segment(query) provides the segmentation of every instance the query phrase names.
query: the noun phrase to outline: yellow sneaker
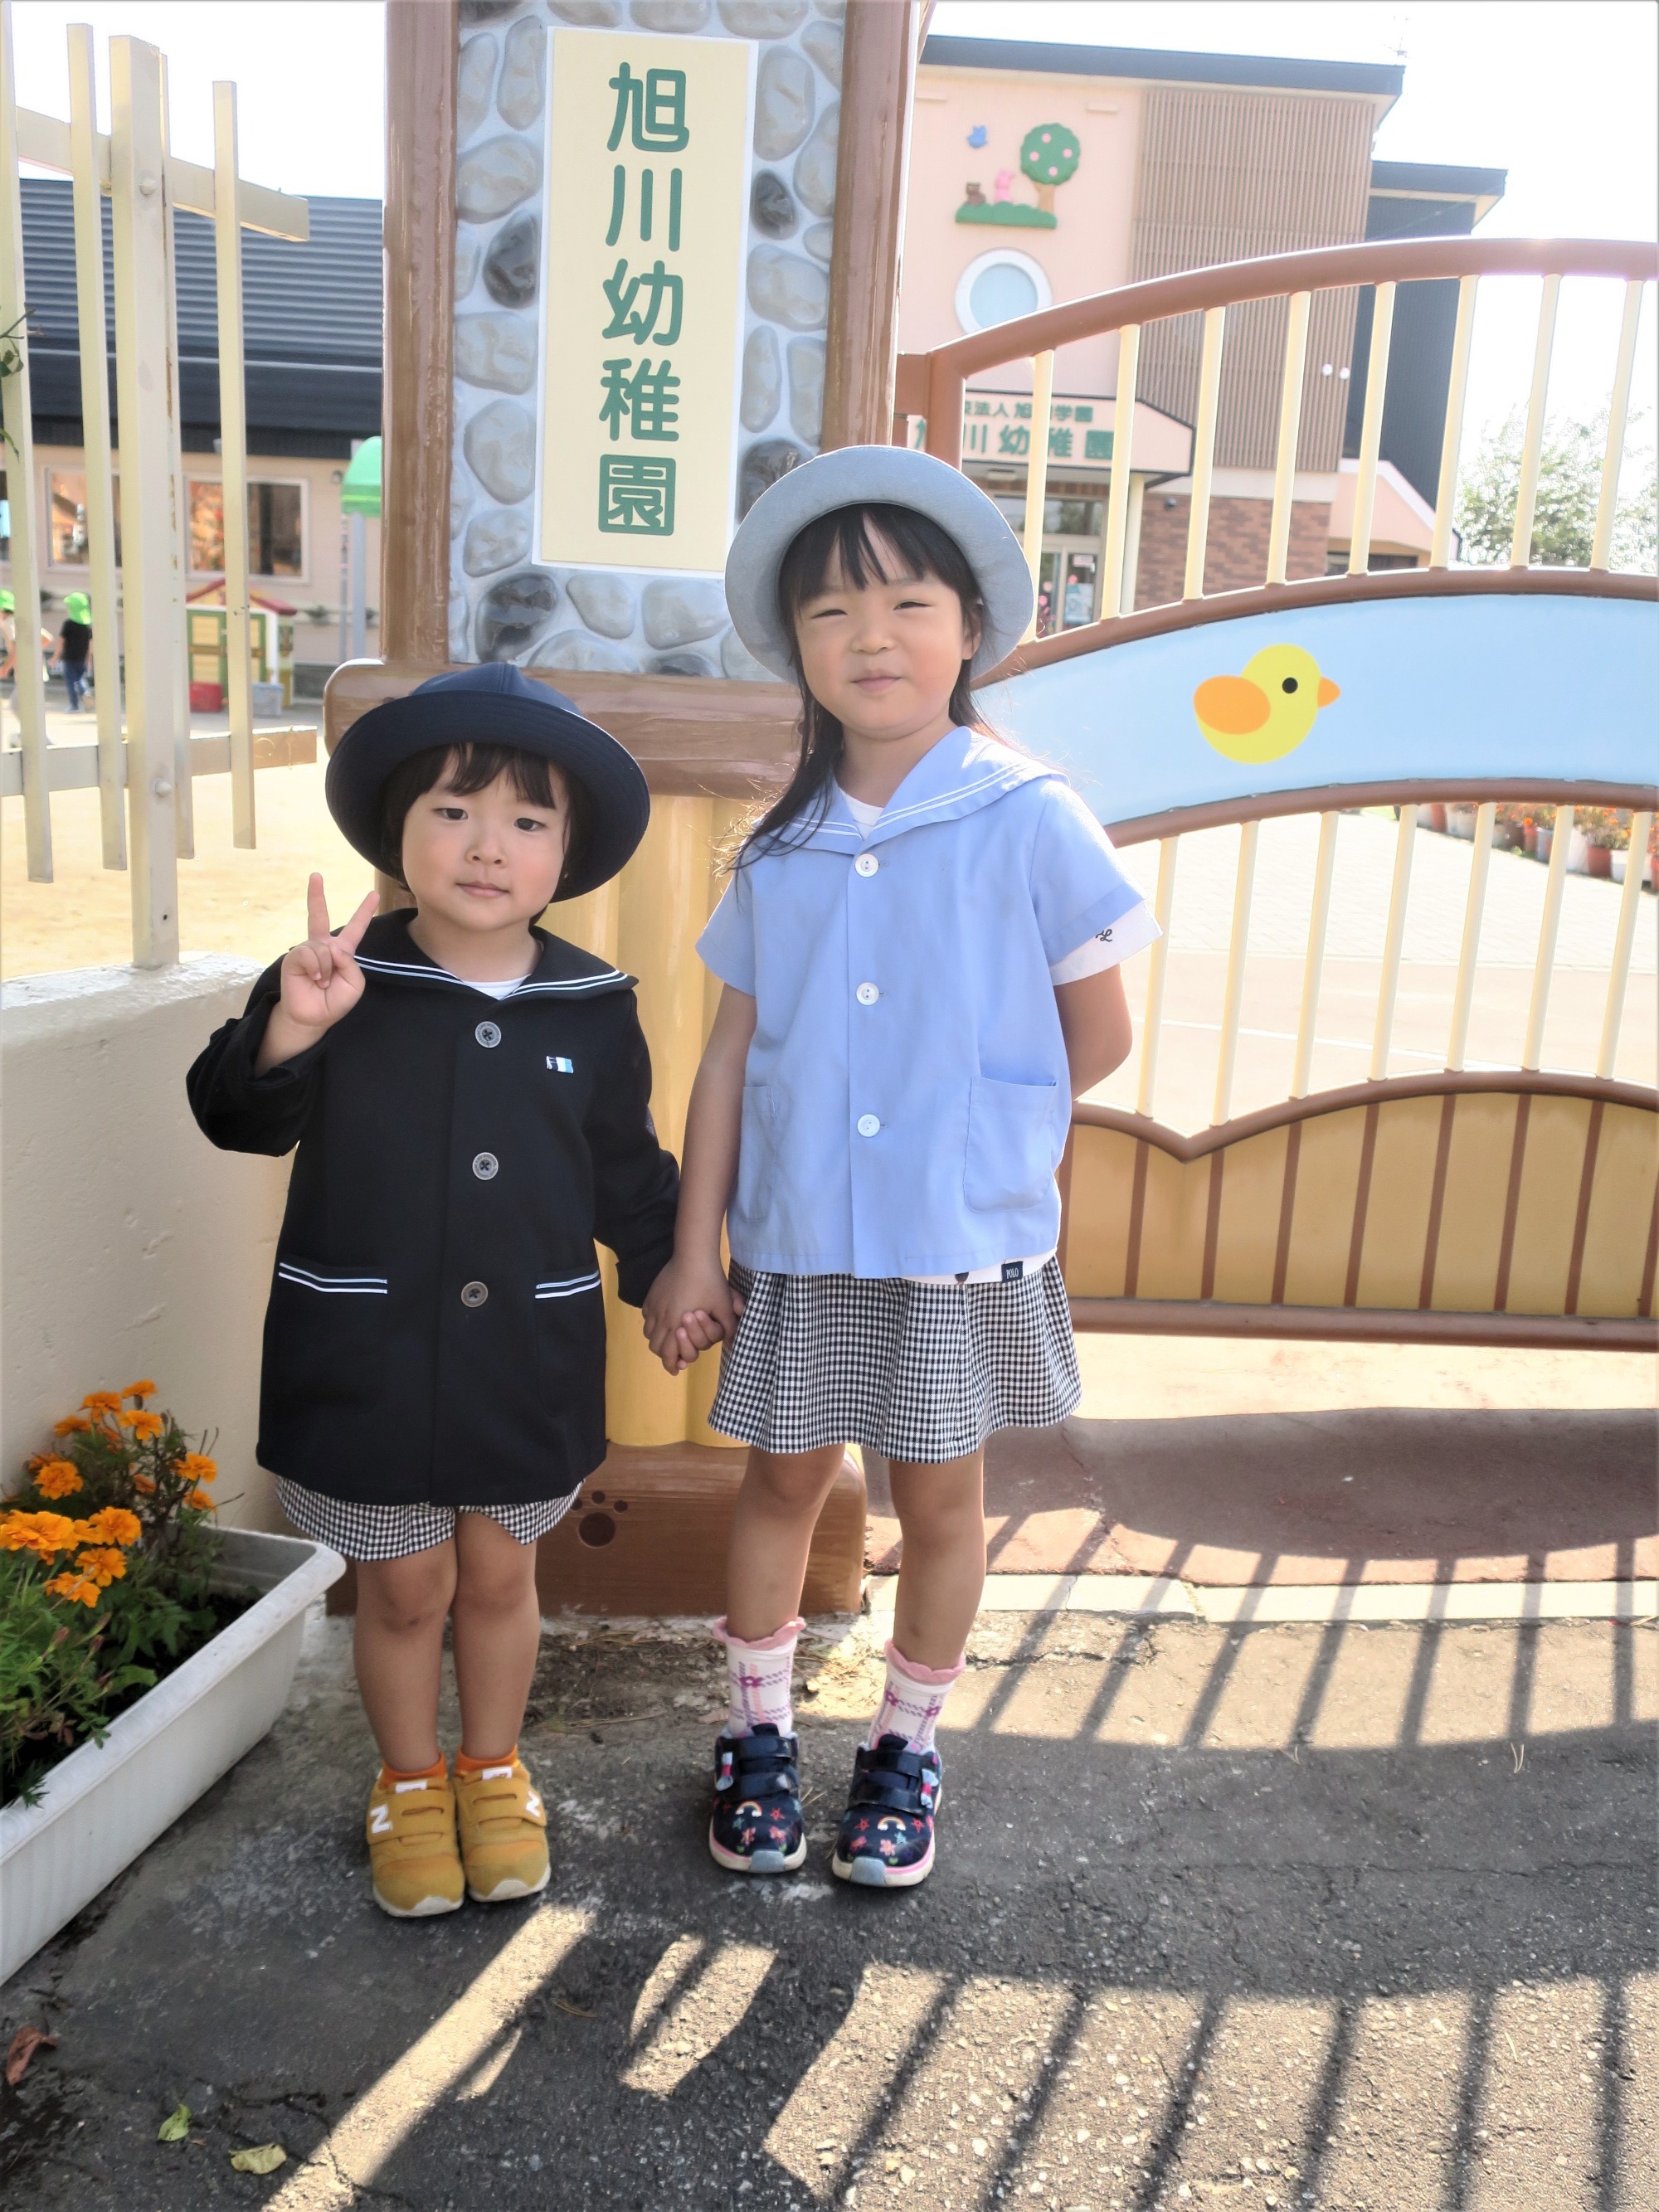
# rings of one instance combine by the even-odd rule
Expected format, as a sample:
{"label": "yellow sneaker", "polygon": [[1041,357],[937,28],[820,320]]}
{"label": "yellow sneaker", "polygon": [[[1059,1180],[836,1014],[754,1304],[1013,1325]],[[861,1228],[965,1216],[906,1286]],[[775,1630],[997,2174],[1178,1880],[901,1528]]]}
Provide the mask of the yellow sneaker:
{"label": "yellow sneaker", "polygon": [[375,1900],[386,1913],[398,1917],[425,1917],[459,1910],[464,1899],[465,1881],[457,1841],[455,1793],[447,1773],[393,1783],[377,1778],[368,1808],[367,1831]]}
{"label": "yellow sneaker", "polygon": [[546,1815],[540,1795],[515,1750],[507,1760],[477,1771],[457,1768],[454,1781],[462,1861],[469,1894],[478,1902],[507,1901],[535,1894],[547,1886],[550,1871],[546,1838]]}

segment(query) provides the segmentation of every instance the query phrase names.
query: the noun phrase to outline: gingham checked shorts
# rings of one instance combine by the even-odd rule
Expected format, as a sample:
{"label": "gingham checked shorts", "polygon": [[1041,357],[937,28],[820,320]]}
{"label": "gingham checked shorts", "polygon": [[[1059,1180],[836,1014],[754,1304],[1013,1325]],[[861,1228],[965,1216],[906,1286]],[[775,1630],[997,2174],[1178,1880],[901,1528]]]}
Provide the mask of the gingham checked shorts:
{"label": "gingham checked shorts", "polygon": [[986,1284],[921,1284],[903,1279],[754,1273],[733,1264],[730,1279],[746,1303],[733,1341],[725,1351],[709,1424],[722,1433],[770,1452],[796,1452],[848,1441],[902,1461],[941,1462],[972,1454],[996,1429],[1052,1425],[1074,1411],[1081,1395],[1066,1294],[1056,1260],[1014,1280]]}
{"label": "gingham checked shorts", "polygon": [[553,1500],[463,1510],[429,1504],[374,1504],[339,1499],[319,1493],[287,1478],[276,1478],[276,1498],[286,1516],[302,1534],[327,1544],[349,1560],[376,1563],[405,1557],[447,1542],[453,1536],[459,1510],[475,1510],[501,1524],[520,1544],[531,1545],[557,1525],[574,1502],[578,1492]]}

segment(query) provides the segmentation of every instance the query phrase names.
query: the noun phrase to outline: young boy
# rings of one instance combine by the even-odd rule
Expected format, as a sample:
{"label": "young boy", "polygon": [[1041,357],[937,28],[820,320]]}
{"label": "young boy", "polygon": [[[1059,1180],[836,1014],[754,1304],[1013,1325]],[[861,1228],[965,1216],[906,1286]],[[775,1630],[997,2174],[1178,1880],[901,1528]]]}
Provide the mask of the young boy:
{"label": "young boy", "polygon": [[[258,1451],[291,1522],[357,1563],[357,1682],[383,1759],[367,1816],[375,1899],[388,1913],[410,1917],[534,1894],[550,1879],[544,1806],[516,1748],[539,1641],[534,1548],[604,1456],[605,1322],[595,1237],[617,1253],[620,1295],[636,1306],[672,1249],[678,1176],[648,1114],[651,1070],[629,976],[534,927],[549,901],[582,894],[618,873],[644,833],[650,802],[632,757],[558,694],[494,663],[434,679],[362,716],[335,750],[325,785],[331,811],[356,850],[410,889],[416,908],[373,920],[374,894],[332,934],[320,876],[310,878],[308,937],[258,980],[244,1015],[216,1033],[188,1077],[192,1110],[216,1146],[281,1156],[298,1145],[265,1326]],[[453,1783],[435,1734],[445,1617],[450,1620],[463,1734]]]}

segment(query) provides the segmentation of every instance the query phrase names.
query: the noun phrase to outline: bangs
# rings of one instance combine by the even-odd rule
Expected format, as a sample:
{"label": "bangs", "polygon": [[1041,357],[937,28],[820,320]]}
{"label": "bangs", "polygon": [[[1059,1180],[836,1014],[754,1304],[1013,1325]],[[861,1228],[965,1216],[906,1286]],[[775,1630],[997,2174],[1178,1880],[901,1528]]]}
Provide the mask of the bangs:
{"label": "bangs", "polygon": [[790,544],[779,569],[778,596],[786,633],[793,637],[797,618],[805,605],[830,587],[837,574],[848,587],[860,591],[872,584],[930,578],[954,592],[969,617],[976,623],[982,620],[982,599],[974,572],[956,540],[937,524],[912,507],[883,504],[863,504],[832,510],[805,526]]}
{"label": "bangs", "polygon": [[486,743],[461,742],[447,749],[441,770],[423,789],[442,787],[459,796],[478,793],[505,775],[517,797],[526,804],[547,808],[556,807],[559,799],[558,771],[545,757],[517,747]]}

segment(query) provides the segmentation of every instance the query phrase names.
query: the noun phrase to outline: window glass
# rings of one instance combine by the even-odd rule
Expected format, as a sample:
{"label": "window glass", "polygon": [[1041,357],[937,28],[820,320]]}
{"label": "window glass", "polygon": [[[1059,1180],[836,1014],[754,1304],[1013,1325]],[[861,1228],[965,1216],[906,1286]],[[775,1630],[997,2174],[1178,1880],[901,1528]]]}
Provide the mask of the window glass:
{"label": "window glass", "polygon": [[[303,574],[303,489],[299,484],[249,481],[249,570],[258,578],[296,577]],[[222,485],[218,480],[191,480],[189,487],[191,572],[199,574],[222,574],[225,565]]]}
{"label": "window glass", "polygon": [[[86,566],[88,560],[88,542],[86,503],[86,478],[83,471],[49,470],[46,477],[48,540],[47,558],[51,566]],[[116,562],[120,561],[120,501],[118,476],[112,480]]]}
{"label": "window glass", "polygon": [[[1099,538],[1103,526],[1103,502],[1086,498],[1058,497],[1044,501],[1044,536]],[[1025,503],[1023,495],[994,495],[994,501],[1016,532],[1024,533]]]}
{"label": "window glass", "polygon": [[222,573],[224,563],[223,542],[222,488],[217,481],[190,480],[187,486],[190,522],[190,568],[192,573],[209,574]]}
{"label": "window glass", "polygon": [[971,313],[979,328],[986,329],[1036,312],[1041,303],[1036,284],[1028,270],[1011,263],[995,263],[982,270],[973,283],[968,300]]}

